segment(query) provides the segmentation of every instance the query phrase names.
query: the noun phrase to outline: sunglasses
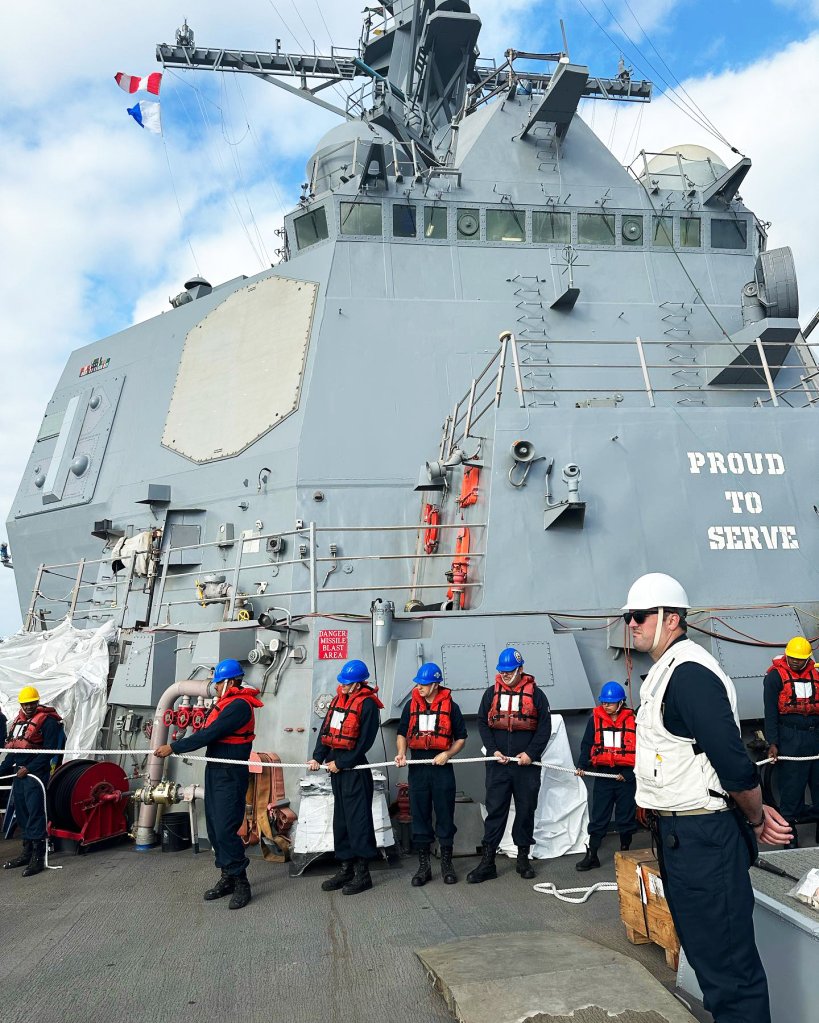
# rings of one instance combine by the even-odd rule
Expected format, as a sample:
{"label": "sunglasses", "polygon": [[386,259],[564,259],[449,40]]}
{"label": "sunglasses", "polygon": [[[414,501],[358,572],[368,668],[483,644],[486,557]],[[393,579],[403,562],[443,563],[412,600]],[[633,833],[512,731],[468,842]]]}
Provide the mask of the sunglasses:
{"label": "sunglasses", "polygon": [[622,617],[627,626],[633,621],[638,625],[642,625],[650,617],[657,614],[659,609],[655,607],[651,609],[643,610],[630,611],[623,613]]}

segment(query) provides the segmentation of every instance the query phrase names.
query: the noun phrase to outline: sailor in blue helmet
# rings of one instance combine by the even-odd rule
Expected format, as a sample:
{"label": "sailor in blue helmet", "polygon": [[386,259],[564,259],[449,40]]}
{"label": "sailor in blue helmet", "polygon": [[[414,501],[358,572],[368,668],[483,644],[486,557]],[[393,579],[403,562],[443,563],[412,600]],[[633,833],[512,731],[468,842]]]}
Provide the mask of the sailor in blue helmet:
{"label": "sailor in blue helmet", "polygon": [[[524,660],[519,650],[509,647],[500,652],[495,681],[484,693],[478,712],[479,731],[488,756],[495,758],[486,764],[486,815],[481,863],[467,875],[467,883],[480,883],[497,877],[495,855],[503,837],[513,795],[515,804],[515,816],[511,836],[518,849],[516,868],[518,874],[526,880],[535,877],[529,858],[530,848],[534,841],[534,820],[541,780],[541,769],[532,763],[540,760],[551,736],[551,716],[548,702],[532,676],[523,672]],[[517,758],[517,763],[509,761],[511,757]]]}
{"label": "sailor in blue helmet", "polygon": [[373,888],[368,861],[378,854],[372,816],[373,780],[371,771],[352,769],[367,762],[366,755],[377,736],[380,724],[379,711],[383,705],[376,695],[377,689],[368,686],[369,670],[364,662],[356,659],[347,662],[337,677],[339,685],[319,733],[313,756],[306,766],[316,772],[324,762],[330,772],[334,802],[333,825],[335,858],[341,862],[337,874],[321,883],[323,892],[341,890],[344,895],[358,894]]}
{"label": "sailor in blue helmet", "polygon": [[602,687],[598,703],[589,719],[581,744],[577,774],[582,777],[587,770],[615,774],[614,778],[593,778],[590,821],[588,826],[589,840],[586,856],[575,866],[579,872],[601,867],[598,852],[608,829],[613,809],[615,816],[615,830],[620,834],[620,850],[628,850],[637,827],[635,794],[636,788],[634,772],[636,740],[636,724],[633,710],[625,706],[626,691],[617,681],[609,681]]}
{"label": "sailor in blue helmet", "polygon": [[[204,893],[204,899],[211,902],[231,894],[229,909],[244,908],[252,897],[246,871],[249,864],[242,841],[238,833],[244,819],[249,770],[245,763],[229,764],[207,763],[204,777],[207,832],[221,876],[215,885]],[[189,736],[160,746],[153,753],[162,759],[173,753],[182,754],[206,747],[206,756],[248,762],[255,736],[255,710],[263,706],[256,689],[243,686],[244,671],[236,659],[224,659],[216,665],[211,685],[216,698],[209,711],[203,727]]]}
{"label": "sailor in blue helmet", "polygon": [[[410,701],[405,705],[397,730],[397,753],[394,761],[400,768],[407,765],[407,749],[411,751],[413,766],[409,773],[409,792],[413,843],[419,854],[419,866],[410,884],[415,887],[422,886],[432,879],[430,860],[430,846],[437,834],[441,853],[441,874],[445,884],[455,884],[457,879],[452,862],[455,828],[454,817],[456,788],[454,768],[447,762],[463,748],[467,735],[463,716],[449,689],[443,685],[443,672],[437,664],[428,661],[420,666],[413,680],[415,684]],[[433,832],[433,809],[435,814],[435,828]]]}

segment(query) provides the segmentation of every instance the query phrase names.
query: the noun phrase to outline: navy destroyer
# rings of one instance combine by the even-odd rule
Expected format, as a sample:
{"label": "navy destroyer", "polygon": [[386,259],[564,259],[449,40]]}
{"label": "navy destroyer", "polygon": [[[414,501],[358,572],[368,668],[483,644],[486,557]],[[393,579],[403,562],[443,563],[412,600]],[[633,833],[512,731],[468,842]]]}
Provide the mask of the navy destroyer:
{"label": "navy destroyer", "polygon": [[[625,71],[604,79],[566,54],[508,50],[500,63],[477,57],[480,17],[466,0],[398,0],[368,14],[358,49],[321,55],[209,49],[185,26],[156,53],[164,68],[228,70],[267,80],[340,115],[310,157],[301,198],[284,220],[282,262],[263,273],[218,284],[192,277],[164,314],[73,352],[48,407],[7,522],[25,630],[50,632],[60,623],[110,631],[110,691],[102,745],[141,746],[201,725],[207,670],[224,657],[237,657],[263,698],[256,745],[294,763],[307,760],[345,658],[367,659],[380,687],[386,751],[419,662],[436,660],[464,712],[474,715],[500,649],[514,645],[574,735],[603,680],[642,671],[618,612],[630,579],[660,569],[686,581],[695,633],[736,682],[743,719],[761,718],[761,677],[773,646],[800,632],[813,637],[818,613],[816,506],[804,484],[816,465],[811,431],[819,373],[800,326],[796,273],[789,248],[768,249],[765,225],[738,195],[752,162],[741,156],[730,166],[702,146],[677,145],[623,167],[577,113],[581,100],[648,103],[653,87]],[[169,781],[154,758],[140,770],[138,845],[156,844],[156,807],[185,799],[201,768],[174,763]],[[466,796],[481,799],[480,773],[458,774]],[[344,107],[324,99],[333,83],[349,87]]]}

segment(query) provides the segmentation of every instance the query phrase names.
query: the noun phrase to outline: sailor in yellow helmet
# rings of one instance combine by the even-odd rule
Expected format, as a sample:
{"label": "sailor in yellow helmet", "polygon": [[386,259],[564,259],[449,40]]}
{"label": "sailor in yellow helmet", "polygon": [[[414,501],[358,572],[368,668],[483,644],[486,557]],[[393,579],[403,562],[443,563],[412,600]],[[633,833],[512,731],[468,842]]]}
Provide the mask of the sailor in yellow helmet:
{"label": "sailor in yellow helmet", "polygon": [[765,736],[769,744],[769,755],[775,762],[779,793],[779,810],[793,827],[793,838],[788,847],[795,848],[798,844],[796,820],[805,809],[805,789],[810,787],[812,805],[819,804],[819,761],[777,761],[780,756],[810,757],[819,755],[819,673],[813,659],[810,641],[797,635],[789,641],[783,655],[774,659],[764,679]]}
{"label": "sailor in yellow helmet", "polygon": [[4,864],[4,869],[24,867],[23,876],[28,877],[39,873],[44,869],[47,835],[47,822],[43,789],[39,782],[46,786],[50,773],[53,754],[38,751],[62,748],[62,719],[54,708],[40,703],[40,693],[31,685],[22,688],[19,694],[20,711],[11,726],[5,746],[7,754],[0,765],[0,776],[17,771],[11,788],[16,817],[23,837],[23,848],[20,855]]}

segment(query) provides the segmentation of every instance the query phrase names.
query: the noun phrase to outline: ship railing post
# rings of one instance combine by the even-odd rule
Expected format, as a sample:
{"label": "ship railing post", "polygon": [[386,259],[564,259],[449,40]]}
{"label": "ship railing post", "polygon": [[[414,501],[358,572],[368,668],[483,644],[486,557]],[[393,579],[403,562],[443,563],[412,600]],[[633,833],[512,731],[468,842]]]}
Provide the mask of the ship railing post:
{"label": "ship railing post", "polygon": [[635,339],[642,371],[645,387],[649,402],[651,407],[655,407],[654,393],[651,385],[645,358],[643,346],[641,338],[638,335]]}
{"label": "ship railing post", "polygon": [[[130,594],[134,576],[134,572],[136,561],[136,557],[132,558],[126,582],[118,629],[124,628]],[[114,575],[114,582],[115,592],[118,598],[116,583],[116,578]]]}
{"label": "ship railing post", "polygon": [[779,405],[770,370],[761,339],[757,338],[755,342],[760,358],[761,363],[774,408]]}
{"label": "ship railing post", "polygon": [[74,587],[68,612],[66,617],[69,622],[73,621],[73,617],[76,610],[85,564],[85,559],[81,559],[78,564],[78,569]]}
{"label": "ship railing post", "polygon": [[35,613],[36,604],[40,589],[43,574],[46,566],[41,562],[38,569],[32,593],[31,601],[27,612],[24,631],[34,631]]}
{"label": "ship railing post", "polygon": [[466,414],[464,434],[464,441],[469,437],[472,423],[472,416],[475,397],[476,381],[473,377],[471,384],[467,407]]}
{"label": "ship railing post", "polygon": [[309,522],[309,541],[310,547],[309,551],[310,587],[310,612],[314,615],[317,611],[317,578],[316,574],[317,570],[316,557],[316,525],[314,521]]}
{"label": "ship railing post", "polygon": [[[172,548],[169,543],[162,556],[162,571],[161,573],[157,606],[155,624],[159,624],[164,598],[165,589]],[[150,615],[149,620],[150,625]]]}
{"label": "ship railing post", "polygon": [[232,586],[227,612],[226,621],[232,621],[234,616],[235,609],[238,592],[238,587],[241,568],[241,563],[244,551],[244,538],[240,537],[239,539],[236,559],[234,564]]}
{"label": "ship railing post", "polygon": [[808,385],[808,379],[806,375],[801,375],[800,378],[801,385],[805,393],[808,407],[812,407],[814,400]]}
{"label": "ship railing post", "polygon": [[500,337],[501,344],[498,371],[495,395],[495,408],[499,407],[502,394],[504,371],[505,373],[506,356],[508,341],[512,336],[510,332],[503,332]]}
{"label": "ship railing post", "polygon": [[519,404],[521,408],[525,408],[525,400],[523,394],[523,389],[519,357],[517,350],[517,341],[513,334],[510,334],[511,352],[513,366],[515,375],[516,385],[519,397]]}

